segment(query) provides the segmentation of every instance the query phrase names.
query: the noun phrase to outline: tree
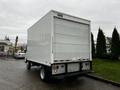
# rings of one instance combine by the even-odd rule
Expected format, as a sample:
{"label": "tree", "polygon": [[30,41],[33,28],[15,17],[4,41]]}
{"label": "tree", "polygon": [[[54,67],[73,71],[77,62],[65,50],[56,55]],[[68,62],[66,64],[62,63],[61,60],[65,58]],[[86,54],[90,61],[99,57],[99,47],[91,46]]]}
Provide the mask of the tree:
{"label": "tree", "polygon": [[16,52],[16,49],[18,41],[18,36],[16,36],[15,43],[15,48],[14,52]]}
{"label": "tree", "polygon": [[98,33],[97,39],[96,50],[96,56],[99,58],[104,58],[104,57],[106,54],[106,41],[105,36],[102,30],[99,28]]}
{"label": "tree", "polygon": [[113,31],[112,36],[111,49],[112,57],[113,59],[117,59],[118,60],[120,52],[120,39],[118,31],[117,32],[116,26]]}
{"label": "tree", "polygon": [[95,50],[94,37],[92,33],[91,34],[91,42],[92,54],[92,58],[96,57],[95,56]]}

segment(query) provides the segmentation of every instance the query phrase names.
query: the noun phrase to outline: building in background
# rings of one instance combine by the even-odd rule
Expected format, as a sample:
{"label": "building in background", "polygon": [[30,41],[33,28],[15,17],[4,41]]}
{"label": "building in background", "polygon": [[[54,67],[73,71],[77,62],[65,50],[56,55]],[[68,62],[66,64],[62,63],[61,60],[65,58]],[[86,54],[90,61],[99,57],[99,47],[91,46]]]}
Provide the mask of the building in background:
{"label": "building in background", "polygon": [[106,45],[107,53],[110,54],[111,52],[111,43],[112,37],[106,37]]}
{"label": "building in background", "polygon": [[12,42],[11,42],[8,40],[0,40],[0,56],[6,56],[14,54],[13,53],[13,49]]}

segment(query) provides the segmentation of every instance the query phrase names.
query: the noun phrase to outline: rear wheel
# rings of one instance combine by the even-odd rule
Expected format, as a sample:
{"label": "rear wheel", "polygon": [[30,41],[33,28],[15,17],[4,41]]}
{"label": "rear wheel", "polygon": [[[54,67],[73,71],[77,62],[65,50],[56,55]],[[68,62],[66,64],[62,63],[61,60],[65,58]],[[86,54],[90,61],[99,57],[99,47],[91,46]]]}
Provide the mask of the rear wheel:
{"label": "rear wheel", "polygon": [[41,80],[45,81],[49,81],[51,77],[51,75],[48,67],[42,66],[40,70],[40,76]]}
{"label": "rear wheel", "polygon": [[27,70],[30,70],[31,68],[31,63],[30,62],[26,62],[26,66]]}

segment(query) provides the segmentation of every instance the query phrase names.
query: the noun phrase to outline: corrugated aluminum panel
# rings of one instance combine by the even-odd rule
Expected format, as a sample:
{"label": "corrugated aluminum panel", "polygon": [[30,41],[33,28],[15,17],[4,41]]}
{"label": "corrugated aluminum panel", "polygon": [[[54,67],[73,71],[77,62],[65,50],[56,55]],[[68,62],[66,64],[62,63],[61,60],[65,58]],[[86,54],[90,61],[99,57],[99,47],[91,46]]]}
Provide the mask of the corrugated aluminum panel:
{"label": "corrugated aluminum panel", "polygon": [[55,17],[54,20],[54,39],[53,43],[54,60],[69,60],[77,58],[86,59],[90,58],[90,43],[89,38],[90,32],[89,28],[90,29],[88,24],[85,24],[72,21],[58,18]]}
{"label": "corrugated aluminum panel", "polygon": [[80,71],[80,64],[78,63],[71,63],[67,65],[67,71],[70,72],[75,72]]}

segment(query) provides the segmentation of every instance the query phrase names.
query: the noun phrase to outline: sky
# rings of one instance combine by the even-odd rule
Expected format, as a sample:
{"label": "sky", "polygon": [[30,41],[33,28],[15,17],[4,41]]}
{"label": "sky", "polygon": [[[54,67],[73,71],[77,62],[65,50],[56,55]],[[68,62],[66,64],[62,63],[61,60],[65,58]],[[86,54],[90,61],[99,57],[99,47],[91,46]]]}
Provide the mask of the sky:
{"label": "sky", "polygon": [[5,36],[9,36],[9,37],[13,43],[15,41],[15,37],[18,36],[19,38],[19,43],[26,43],[27,39],[27,29],[31,26],[43,16],[52,9],[53,10],[61,11],[62,12],[75,16],[86,19],[91,20],[91,31],[92,31],[94,35],[94,39],[96,39],[99,27],[101,28],[106,36],[111,37],[114,26],[115,26],[120,34],[120,0],[0,0],[0,39],[4,39]]}

